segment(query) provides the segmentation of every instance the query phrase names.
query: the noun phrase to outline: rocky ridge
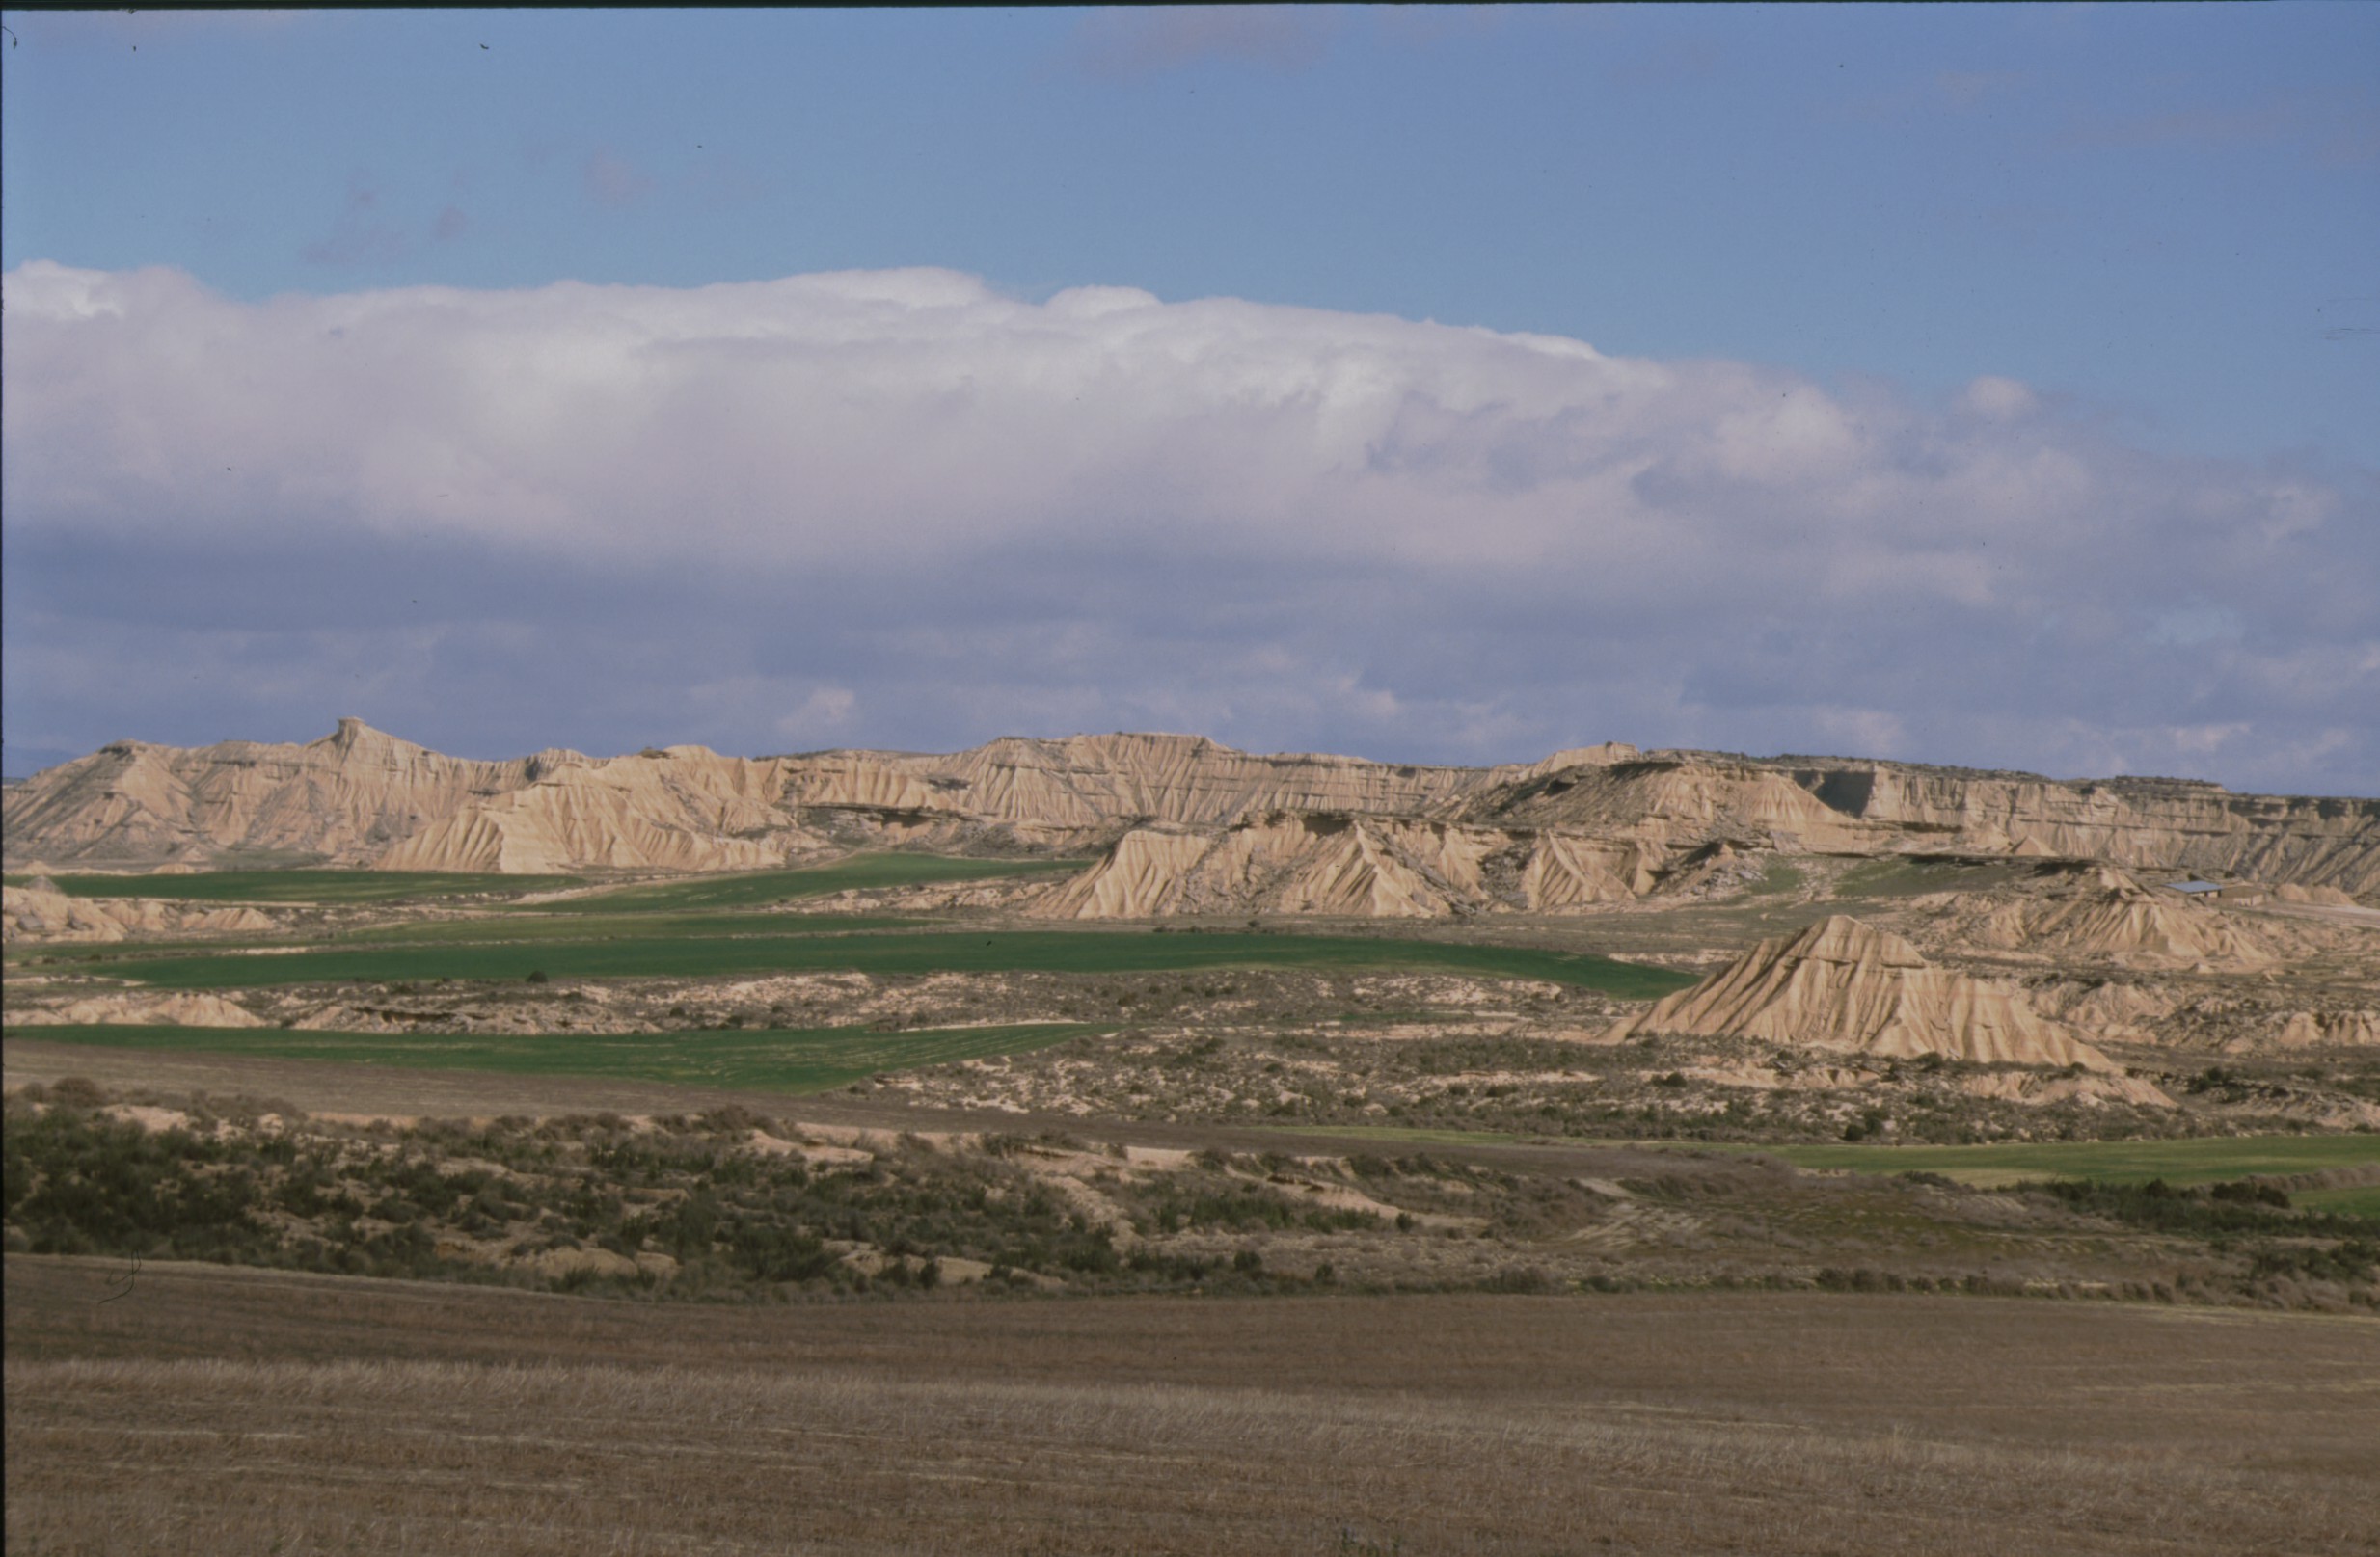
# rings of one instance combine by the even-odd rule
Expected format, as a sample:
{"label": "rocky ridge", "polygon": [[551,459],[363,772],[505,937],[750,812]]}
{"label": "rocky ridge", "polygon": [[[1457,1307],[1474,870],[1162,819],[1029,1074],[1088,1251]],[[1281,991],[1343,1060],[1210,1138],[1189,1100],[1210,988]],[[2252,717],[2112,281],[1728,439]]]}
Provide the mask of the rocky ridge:
{"label": "rocky ridge", "polygon": [[603,760],[561,749],[499,763],[446,757],[345,719],[332,736],[302,745],[235,741],[189,750],[124,741],[37,775],[5,794],[5,853],[10,870],[312,863],[401,869],[531,872],[605,869],[698,872],[781,867],[865,846],[1101,853],[1100,862],[1041,910],[1067,917],[1230,910],[1433,917],[1495,907],[1550,911],[1638,897],[1688,877],[1717,855],[1952,853],[2101,860],[2134,870],[2233,873],[2332,899],[2380,896],[2380,800],[2252,796],[2177,780],[2082,783],[1831,759],[1759,759],[1608,745],[1562,752],[1533,764],[1478,768],[1385,764],[1337,756],[1243,754],[1202,738],[1128,734],[998,741],[952,755],[847,751],[745,759],[686,745]]}

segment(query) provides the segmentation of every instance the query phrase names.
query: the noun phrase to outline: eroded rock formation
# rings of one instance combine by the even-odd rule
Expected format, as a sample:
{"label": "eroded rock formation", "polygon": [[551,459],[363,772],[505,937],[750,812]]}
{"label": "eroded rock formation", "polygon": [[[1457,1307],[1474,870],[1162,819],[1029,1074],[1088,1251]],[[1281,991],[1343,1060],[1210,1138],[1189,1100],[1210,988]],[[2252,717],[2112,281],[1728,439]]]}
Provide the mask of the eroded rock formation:
{"label": "eroded rock formation", "polygon": [[[194,750],[123,742],[38,775],[5,795],[5,852],[11,868],[150,869],[169,864],[322,863],[400,869],[542,872],[603,868],[717,872],[781,865],[861,845],[1106,852],[1106,857],[1049,911],[1089,915],[1187,911],[1193,905],[1430,916],[1495,906],[1549,911],[1620,900],[1677,884],[1713,857],[1913,852],[2091,858],[2141,871],[2230,872],[2322,897],[2380,895],[2380,800],[2254,797],[2180,781],[2082,783],[1889,765],[1591,747],[1500,768],[1401,765],[1337,756],[1245,754],[1199,738],[1139,734],[1001,740],[953,755],[848,751],[744,760],[687,745],[603,760],[561,749],[502,763],[452,759],[344,719],[332,737],[298,746],[231,741]],[[2154,940],[2153,926],[2119,932]]]}
{"label": "eroded rock formation", "polygon": [[1748,1037],[1789,1046],[1899,1058],[1935,1054],[1961,1060],[2061,1066],[2114,1073],[2119,1067],[2064,1025],[2035,1012],[2021,992],[1996,981],[1976,979],[1931,964],[1907,940],[1838,914],[1789,939],[1767,940],[1702,983],[1667,998],[1608,1031],[1609,1040],[1652,1034]]}

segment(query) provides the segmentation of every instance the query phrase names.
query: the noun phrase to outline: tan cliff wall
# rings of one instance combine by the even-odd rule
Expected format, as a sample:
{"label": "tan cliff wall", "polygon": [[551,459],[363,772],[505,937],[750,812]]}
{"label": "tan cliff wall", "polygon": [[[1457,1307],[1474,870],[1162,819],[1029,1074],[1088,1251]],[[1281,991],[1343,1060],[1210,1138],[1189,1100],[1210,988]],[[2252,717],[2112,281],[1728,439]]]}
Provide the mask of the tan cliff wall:
{"label": "tan cliff wall", "polygon": [[1847,819],[1940,840],[1941,846],[1982,853],[2018,852],[2100,860],[2136,869],[2235,874],[2261,881],[2338,889],[2358,897],[2380,892],[2380,799],[2236,795],[2215,785],[2184,781],[2056,782],[2025,776],[1969,775],[1883,765],[1799,768],[1794,780]]}
{"label": "tan cliff wall", "polygon": [[[2380,801],[2233,795],[2211,785],[2129,781],[2091,784],[1831,760],[1775,762],[1610,745],[1566,751],[1533,764],[1476,768],[1388,764],[1342,757],[1247,754],[1197,737],[1127,734],[999,741],[949,755],[847,751],[744,760],[690,746],[603,760],[560,750],[500,763],[448,758],[345,719],[335,734],[305,745],[230,742],[192,750],[125,742],[37,775],[5,794],[5,853],[11,867],[133,868],[265,859],[396,868],[541,872],[591,868],[717,871],[782,865],[860,844],[1067,850],[1103,848],[1142,826],[1202,833],[1216,859],[1183,866],[1184,845],[1135,845],[1185,880],[1186,900],[1275,900],[1315,913],[1365,900],[1378,913],[1441,913],[1490,901],[1552,910],[1641,896],[1690,851],[1718,845],[1789,853],[1872,854],[1912,850],[2094,858],[2144,870],[2220,872],[2367,898],[2380,895]],[[1122,874],[1084,902],[1154,900]],[[1324,844],[1334,819],[1361,820],[1354,835]],[[1479,884],[1494,859],[1520,875]],[[1306,887],[1257,886],[1284,871]]]}
{"label": "tan cliff wall", "polygon": [[873,806],[960,811],[983,819],[1092,830],[1127,819],[1195,826],[1228,825],[1255,815],[1280,811],[1327,811],[1406,816],[1437,814],[1491,782],[1489,769],[1388,765],[1348,758],[1299,754],[1263,756],[1239,752],[1203,738],[1156,735],[1108,735],[1051,739],[1004,738],[957,755],[835,753],[805,761],[787,796],[795,804]]}
{"label": "tan cliff wall", "polygon": [[41,774],[8,792],[0,817],[9,860],[101,866],[209,861],[225,853],[291,854],[354,864],[471,804],[523,787],[554,764],[584,760],[564,751],[498,763],[448,758],[343,718],[333,735],[304,745],[230,741],[198,749],[122,742]]}

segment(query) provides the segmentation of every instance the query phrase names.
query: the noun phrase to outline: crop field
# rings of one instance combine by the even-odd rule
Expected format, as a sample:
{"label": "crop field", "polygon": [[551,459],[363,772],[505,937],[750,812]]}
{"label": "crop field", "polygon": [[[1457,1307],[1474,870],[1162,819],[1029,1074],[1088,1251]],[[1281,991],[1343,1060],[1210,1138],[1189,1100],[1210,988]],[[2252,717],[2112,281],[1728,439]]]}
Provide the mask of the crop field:
{"label": "crop field", "polygon": [[1826,1294],[1082,1299],[661,1306],[423,1283],[12,1254],[6,1260],[9,1549],[159,1553],[295,1551],[1018,1553],[1137,1551],[1204,1554],[1672,1552],[2003,1554],[2369,1553],[2380,1478],[2368,1450],[2380,1355],[2369,1322],[2022,1301]]}
{"label": "crop field", "polygon": [[864,854],[816,867],[705,876],[683,880],[623,886],[538,906],[545,911],[562,913],[603,913],[758,907],[846,891],[935,885],[1079,871],[1089,862],[1079,859],[1043,858],[1014,860],[983,859],[881,852]]}
{"label": "crop field", "polygon": [[374,1034],[269,1029],[201,1029],[161,1026],[43,1027],[23,1032],[46,1041],[123,1049],[533,1076],[574,1076],[797,1093],[824,1091],[879,1073],[1025,1052],[1093,1032],[1085,1025],[1052,1023],[884,1033],[855,1029],[749,1030],[629,1034]]}
{"label": "crop field", "polygon": [[[569,875],[392,872],[319,869],[213,871],[189,874],[54,874],[47,878],[56,889],[73,898],[140,898],[197,902],[244,902],[284,904],[401,904],[454,898],[501,899],[578,886],[584,878]],[[5,880],[11,886],[24,886],[32,877],[12,872]]]}
{"label": "crop field", "polygon": [[875,975],[1030,972],[1087,974],[1169,973],[1231,968],[1427,970],[1549,981],[1634,999],[1653,999],[1692,983],[1689,976],[1589,954],[1532,948],[1377,937],[1252,933],[1161,934],[1123,930],[969,930],[831,932],[780,916],[755,916],[724,927],[727,932],[668,930],[648,935],[557,943],[459,942],[307,950],[270,956],[240,953],[156,955],[131,951],[75,954],[81,967],[162,988],[215,990],[336,981],[518,980],[539,972],[553,978],[699,977],[729,974],[853,972]]}
{"label": "crop field", "polygon": [[2339,1215],[2364,1217],[2380,1223],[2380,1187],[2354,1187],[2301,1191],[2292,1195],[2293,1202],[2315,1210]]}
{"label": "crop field", "polygon": [[448,946],[576,942],[587,943],[831,933],[923,926],[930,922],[902,915],[825,915],[806,918],[744,910],[650,911],[609,913],[581,912],[565,914],[519,911],[502,915],[425,921],[347,932],[327,938],[325,946]]}
{"label": "crop field", "polygon": [[[211,871],[189,874],[61,873],[47,878],[56,889],[71,897],[158,899],[177,901],[334,905],[419,903],[450,899],[478,899],[480,906],[498,907],[524,897],[584,887],[585,895],[531,905],[547,913],[614,913],[762,906],[850,890],[926,886],[1079,870],[1087,862],[1074,859],[996,860],[876,851],[813,867],[603,886],[599,877],[564,874],[403,872],[300,868]],[[32,877],[11,872],[6,884],[24,886]]]}

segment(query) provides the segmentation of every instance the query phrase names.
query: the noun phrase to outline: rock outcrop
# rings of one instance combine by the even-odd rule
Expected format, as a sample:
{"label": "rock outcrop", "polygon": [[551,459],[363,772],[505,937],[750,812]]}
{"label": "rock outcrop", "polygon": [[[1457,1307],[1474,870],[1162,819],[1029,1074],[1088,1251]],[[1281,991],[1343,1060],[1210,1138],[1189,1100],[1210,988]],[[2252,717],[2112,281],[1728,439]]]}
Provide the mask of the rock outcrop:
{"label": "rock outcrop", "polygon": [[153,867],[173,860],[210,865],[226,856],[359,862],[484,799],[525,786],[558,762],[582,761],[576,753],[551,752],[507,762],[478,762],[446,757],[371,729],[356,719],[341,719],[333,735],[303,745],[230,741],[203,748],[177,748],[122,741],[9,789],[4,803],[5,847],[10,859],[38,858],[60,867]]}
{"label": "rock outcrop", "polygon": [[2212,783],[2167,779],[2058,782],[2027,774],[1980,773],[1900,765],[1835,762],[1802,765],[1781,758],[1774,765],[1842,816],[1914,838],[1931,837],[1945,850],[2100,860],[2128,868],[2236,875],[2261,881],[2328,888],[2360,898],[2380,892],[2380,800],[2234,794]]}
{"label": "rock outcrop", "polygon": [[2320,1013],[2301,1010],[2290,1014],[2269,1040],[2272,1047],[2286,1048],[2380,1045],[2380,1010],[2361,1009]]}
{"label": "rock outcrop", "polygon": [[1464,826],[1437,820],[1285,812],[1211,832],[1155,825],[1128,831],[1088,871],[1049,891],[1026,910],[1041,917],[1096,919],[1251,913],[1295,916],[1437,918],[1493,910],[1563,911],[1631,899],[1653,888],[1660,852],[1637,842]]}
{"label": "rock outcrop", "polygon": [[1648,758],[1564,769],[1488,787],[1463,809],[1464,819],[1498,825],[1561,829],[1609,837],[1627,837],[1668,847],[1690,847],[1722,841],[1774,847],[1790,852],[1883,852],[1893,842],[1888,832],[1847,817],[1796,782],[1790,774],[1740,760],[1700,760],[1656,754]]}
{"label": "rock outcrop", "polygon": [[38,881],[23,887],[0,887],[0,940],[113,942],[149,936],[272,931],[278,926],[270,914],[254,906],[191,904],[145,898],[79,898],[60,893]]}
{"label": "rock outcrop", "polygon": [[2010,903],[1995,910],[1979,926],[1976,938],[1983,946],[2105,957],[2129,964],[2188,966],[2245,971],[2270,965],[2280,955],[2271,939],[2240,924],[2212,905],[2195,903],[2173,893],[2148,888],[2119,870],[2100,867],[2063,891],[2041,900]]}
{"label": "rock outcrop", "polygon": [[1390,765],[1316,754],[1253,755],[1192,737],[1122,734],[1049,739],[1003,738],[972,750],[946,756],[860,752],[833,753],[801,762],[785,797],[794,805],[939,811],[1035,828],[1094,832],[1124,819],[1197,827],[1228,826],[1259,815],[1290,811],[1421,817],[1447,815],[1501,774],[1526,770]]}
{"label": "rock outcrop", "polygon": [[9,1010],[11,1025],[146,1025],[204,1028],[249,1028],[266,1026],[266,1021],[226,998],[206,993],[185,992],[167,995],[116,994],[93,996],[54,1008],[27,1007]]}
{"label": "rock outcrop", "polygon": [[2036,1013],[2020,992],[1998,982],[1977,980],[1929,963],[1909,941],[1838,914],[1789,939],[1767,940],[1703,983],[1666,998],[1606,1033],[1610,1041],[1650,1034],[1748,1037],[1789,1046],[1898,1058],[1936,1055],[1963,1060],[2083,1068],[2111,1074],[2119,1068],[2066,1026]]}
{"label": "rock outcrop", "polygon": [[827,840],[798,823],[782,806],[785,762],[724,758],[702,747],[684,746],[604,761],[578,759],[544,769],[533,781],[445,818],[374,858],[379,869],[548,873],[593,868],[714,872],[774,868],[831,847]]}
{"label": "rock outcrop", "polygon": [[[1107,848],[1138,828],[1204,834],[1210,849],[1141,840],[1085,902],[1154,902],[1172,889],[1121,884],[1162,857],[1185,902],[1207,892],[1193,879],[1242,855],[1258,874],[1319,845],[1256,836],[1282,826],[1320,838],[1345,822],[1357,831],[1327,846],[1353,852],[1281,899],[1318,913],[1362,900],[1393,914],[1453,912],[1475,902],[1561,910],[1643,895],[1704,853],[1934,853],[2093,859],[2132,869],[2230,872],[2326,895],[2380,896],[2380,801],[2247,796],[2179,780],[2082,783],[1889,765],[1587,746],[1524,765],[1475,768],[1388,764],[1324,755],[1249,755],[1196,737],[1129,734],[999,741],[949,756],[853,750],[744,760],[687,745],[602,761],[560,749],[500,763],[447,758],[345,719],[332,736],[299,746],[233,741],[193,750],[122,742],[13,786],[2,799],[6,859],[68,869],[301,863],[518,872],[609,868],[717,872],[780,865],[863,845],[1079,851]],[[1456,856],[1479,851],[1477,889]],[[1506,882],[1498,856],[1527,876]]]}

